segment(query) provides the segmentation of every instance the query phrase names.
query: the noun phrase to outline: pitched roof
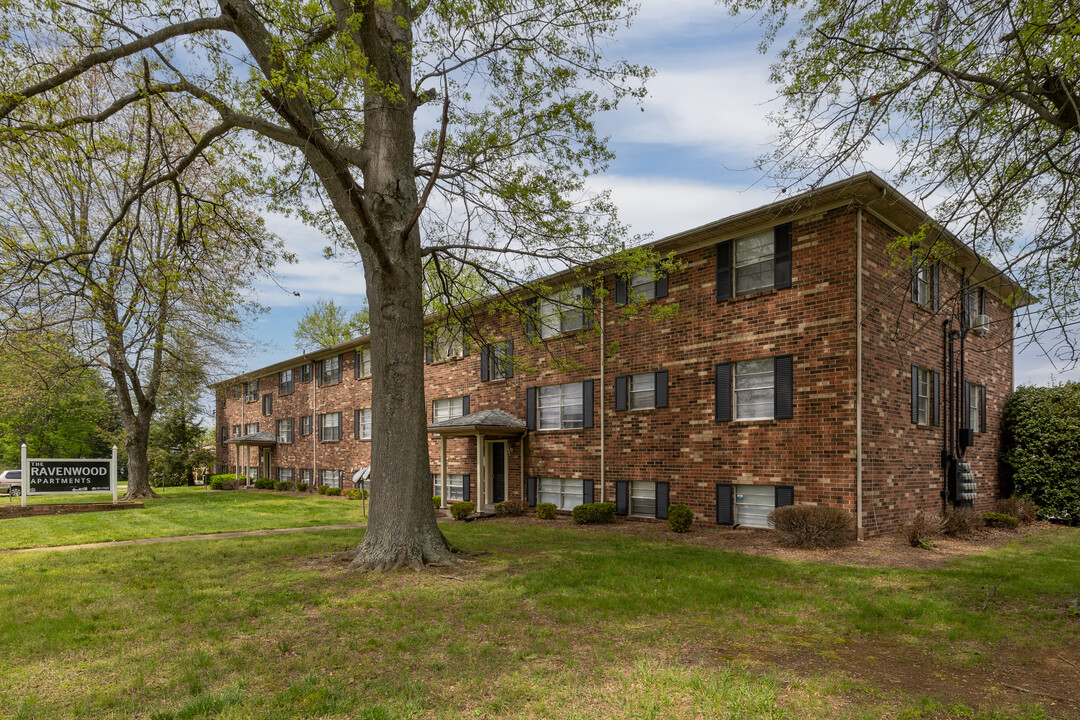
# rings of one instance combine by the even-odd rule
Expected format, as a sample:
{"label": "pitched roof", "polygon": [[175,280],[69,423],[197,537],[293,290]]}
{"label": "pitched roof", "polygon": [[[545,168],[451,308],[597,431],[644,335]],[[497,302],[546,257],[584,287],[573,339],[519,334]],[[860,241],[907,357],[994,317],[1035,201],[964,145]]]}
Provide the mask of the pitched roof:
{"label": "pitched roof", "polygon": [[262,445],[277,444],[277,439],[275,433],[270,431],[261,431],[259,432],[250,434],[230,439],[225,441],[226,444],[251,445]]}
{"label": "pitched roof", "polygon": [[469,434],[486,430],[492,432],[504,434],[522,434],[527,430],[525,421],[499,409],[489,409],[429,424],[428,431],[432,433],[456,434]]}

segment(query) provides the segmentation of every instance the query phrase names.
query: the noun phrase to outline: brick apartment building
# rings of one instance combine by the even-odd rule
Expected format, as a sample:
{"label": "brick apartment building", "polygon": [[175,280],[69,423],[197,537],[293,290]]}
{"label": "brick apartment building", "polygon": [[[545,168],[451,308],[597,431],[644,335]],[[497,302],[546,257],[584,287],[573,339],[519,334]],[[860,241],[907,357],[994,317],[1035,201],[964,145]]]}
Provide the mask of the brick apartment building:
{"label": "brick apartment building", "polygon": [[[666,277],[604,278],[598,294],[566,287],[594,309],[584,313],[535,298],[536,320],[524,323],[480,305],[471,316],[471,332],[488,340],[482,347],[442,331],[425,358],[433,493],[447,500],[473,500],[483,510],[504,499],[556,503],[563,511],[589,501],[614,501],[622,515],[664,518],[670,503],[687,503],[700,520],[762,528],[774,506],[817,502],[847,508],[856,515],[860,535],[888,531],[919,509],[938,512],[945,502],[970,502],[983,511],[997,499],[1002,409],[1013,382],[1012,308],[1007,300],[1023,292],[945,232],[946,256],[913,269],[891,262],[886,246],[929,221],[922,212],[874,174],[866,174],[656,241],[655,250],[675,253],[679,268]],[[371,391],[368,340],[363,337],[265,367],[216,385],[219,470],[350,488],[353,472],[370,465]],[[678,306],[662,319],[646,317],[649,305]],[[603,363],[602,348],[617,348]]]}

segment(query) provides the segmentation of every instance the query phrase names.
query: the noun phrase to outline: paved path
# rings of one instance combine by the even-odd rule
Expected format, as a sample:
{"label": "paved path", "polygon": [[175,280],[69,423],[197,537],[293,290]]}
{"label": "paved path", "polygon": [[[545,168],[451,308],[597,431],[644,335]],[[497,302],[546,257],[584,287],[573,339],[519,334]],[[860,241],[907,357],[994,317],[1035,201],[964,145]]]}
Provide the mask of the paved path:
{"label": "paved path", "polygon": [[167,542],[206,539],[216,539],[315,531],[355,529],[365,527],[364,523],[353,524],[331,525],[269,529],[188,535],[113,541],[57,546],[41,546],[28,548],[10,549],[0,549],[0,554],[81,549],[162,543]]}

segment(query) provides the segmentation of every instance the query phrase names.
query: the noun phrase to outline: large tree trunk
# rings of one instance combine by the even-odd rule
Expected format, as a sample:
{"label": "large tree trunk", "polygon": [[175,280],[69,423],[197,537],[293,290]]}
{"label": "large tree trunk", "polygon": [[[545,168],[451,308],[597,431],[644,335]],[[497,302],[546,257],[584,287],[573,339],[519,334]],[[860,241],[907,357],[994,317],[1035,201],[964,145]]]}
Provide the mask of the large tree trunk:
{"label": "large tree trunk", "polygon": [[149,422],[143,422],[141,418],[124,418],[126,433],[125,445],[128,459],[127,464],[128,472],[127,491],[122,498],[128,500],[161,497],[152,490],[149,481],[148,442],[149,430]]}

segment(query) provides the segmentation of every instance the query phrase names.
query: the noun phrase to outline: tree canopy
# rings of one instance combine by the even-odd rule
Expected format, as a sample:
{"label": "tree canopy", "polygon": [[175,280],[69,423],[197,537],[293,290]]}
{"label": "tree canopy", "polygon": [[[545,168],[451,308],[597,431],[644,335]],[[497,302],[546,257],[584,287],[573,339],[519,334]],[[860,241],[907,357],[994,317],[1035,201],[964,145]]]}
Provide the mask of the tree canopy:
{"label": "tree canopy", "polygon": [[359,309],[350,314],[345,308],[338,306],[333,299],[325,300],[320,299],[306,309],[293,333],[297,350],[302,352],[335,345],[368,333],[369,327],[369,311],[366,303]]}
{"label": "tree canopy", "polygon": [[1055,359],[1071,364],[1079,357],[1074,326],[1080,316],[1080,241],[1077,234],[1080,208],[1075,202],[1080,186],[1080,5],[1036,0],[947,1],[908,4],[894,0],[848,3],[831,0],[720,0],[734,12],[756,13],[766,29],[762,49],[779,48],[771,76],[785,104],[774,116],[781,130],[779,148],[761,162],[781,187],[817,182],[864,169],[867,162],[887,168],[889,179],[934,211],[937,220],[1041,300],[1020,316],[1027,332]]}

